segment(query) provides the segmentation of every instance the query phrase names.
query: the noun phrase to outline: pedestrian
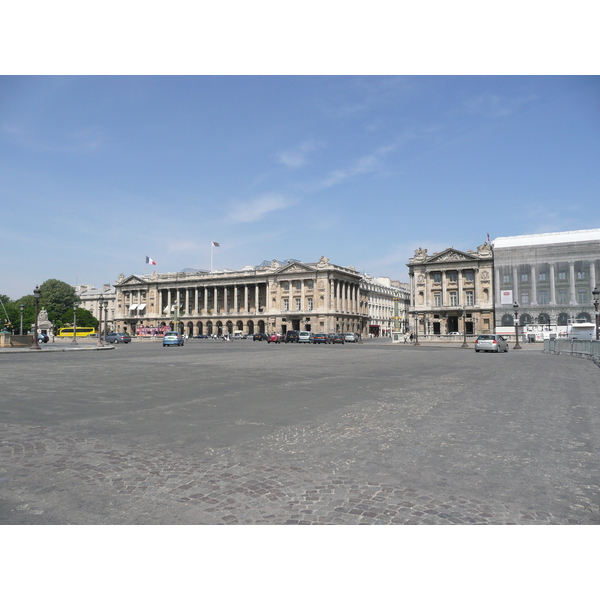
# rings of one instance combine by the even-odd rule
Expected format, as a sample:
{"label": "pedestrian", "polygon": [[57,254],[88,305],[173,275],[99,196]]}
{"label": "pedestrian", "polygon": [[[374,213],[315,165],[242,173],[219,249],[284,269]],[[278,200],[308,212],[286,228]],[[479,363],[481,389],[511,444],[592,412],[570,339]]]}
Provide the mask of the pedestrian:
{"label": "pedestrian", "polygon": [[413,333],[411,332],[409,338],[411,343],[413,340]]}
{"label": "pedestrian", "polygon": [[408,338],[407,334],[404,334],[404,344],[406,344],[408,340]]}

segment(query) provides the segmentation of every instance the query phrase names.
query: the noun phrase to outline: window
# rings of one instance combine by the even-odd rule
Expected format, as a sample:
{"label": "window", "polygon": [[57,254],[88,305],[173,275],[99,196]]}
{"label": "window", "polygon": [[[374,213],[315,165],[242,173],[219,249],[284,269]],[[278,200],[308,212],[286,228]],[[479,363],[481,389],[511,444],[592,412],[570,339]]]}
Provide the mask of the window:
{"label": "window", "polygon": [[314,282],[313,280],[309,280],[307,286],[309,290],[313,290],[314,288]]}
{"label": "window", "polygon": [[528,282],[529,280],[529,275],[526,273],[522,273],[521,276],[521,282]]}
{"label": "window", "polygon": [[285,291],[289,291],[289,287],[290,287],[289,281],[285,281],[284,283],[283,281],[283,288]]}
{"label": "window", "polygon": [[586,278],[586,273],[583,271],[578,271],[577,274],[577,279],[580,280],[585,280]]}
{"label": "window", "polygon": [[562,271],[558,273],[558,279],[561,281],[565,281],[566,279],[566,272],[564,271]]}
{"label": "window", "polygon": [[440,307],[441,305],[441,293],[439,292],[435,293],[434,294],[434,306],[436,307]]}
{"label": "window", "polygon": [[301,309],[301,299],[297,298],[295,301],[296,311],[300,311]]}
{"label": "window", "polygon": [[468,282],[473,282],[474,275],[473,270],[466,270],[465,273],[465,281]]}
{"label": "window", "polygon": [[559,289],[558,292],[558,300],[559,304],[566,304],[568,300],[568,297],[567,290],[563,289]]}
{"label": "window", "polygon": [[453,291],[449,293],[450,302],[450,306],[456,306],[458,305],[457,300],[457,292]]}
{"label": "window", "polygon": [[301,281],[296,281],[295,283],[295,287],[297,291],[301,290],[302,285]]}
{"label": "window", "polygon": [[452,283],[456,283],[457,281],[457,272],[455,271],[451,271],[448,273],[449,279],[449,281]]}
{"label": "window", "polygon": [[311,311],[313,310],[313,298],[308,298],[307,300],[308,310]]}
{"label": "window", "polygon": [[539,304],[548,304],[548,292],[545,290],[540,290],[539,293]]}
{"label": "window", "polygon": [[585,289],[578,289],[578,303],[583,304],[587,303],[587,290]]}
{"label": "window", "polygon": [[523,291],[521,294],[521,304],[529,304],[529,291]]}
{"label": "window", "polygon": [[432,274],[434,284],[435,283],[441,283],[441,273],[437,272]]}
{"label": "window", "polygon": [[284,299],[283,302],[283,310],[285,311],[289,311],[289,299]]}
{"label": "window", "polygon": [[473,306],[474,304],[474,292],[470,290],[465,292],[466,296],[466,305],[469,306]]}
{"label": "window", "polygon": [[539,281],[546,281],[547,274],[545,273],[539,273]]}
{"label": "window", "polygon": [[503,283],[510,283],[510,275],[503,275]]}

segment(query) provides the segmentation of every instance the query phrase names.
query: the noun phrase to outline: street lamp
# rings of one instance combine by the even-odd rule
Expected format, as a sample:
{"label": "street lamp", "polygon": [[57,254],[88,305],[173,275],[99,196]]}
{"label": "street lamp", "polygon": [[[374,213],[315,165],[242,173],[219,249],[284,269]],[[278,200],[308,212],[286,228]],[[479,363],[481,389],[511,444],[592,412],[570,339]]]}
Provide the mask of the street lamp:
{"label": "street lamp", "polygon": [[103,303],[104,307],[104,341],[106,341],[106,337],[108,326],[107,327],[108,321],[108,306],[109,302],[108,299],[104,299]]}
{"label": "street lamp", "polygon": [[97,344],[97,347],[103,347],[104,345],[103,341],[102,340],[102,327],[103,305],[103,299],[104,299],[102,295],[100,295],[99,298],[99,318],[100,316],[99,323],[99,340]]}
{"label": "street lamp", "polygon": [[416,313],[415,318],[415,341],[414,345],[416,346],[420,346],[418,339],[419,321],[419,317],[420,317],[419,313]]}
{"label": "street lamp", "polygon": [[513,307],[515,310],[514,315],[515,313],[515,331],[516,341],[515,345],[512,349],[522,349],[522,348],[519,343],[518,330],[518,309],[519,305],[516,301],[513,305]]}
{"label": "street lamp", "polygon": [[37,333],[38,325],[38,309],[39,299],[41,295],[39,288],[36,284],[36,287],[33,293],[34,297],[35,317],[34,329],[33,336],[33,342],[30,349],[41,350],[38,341],[38,331]]}
{"label": "street lamp", "polygon": [[71,344],[74,345],[78,345],[78,343],[76,339],[76,322],[78,303],[74,301],[73,308],[74,313],[73,330],[73,339]]}
{"label": "street lamp", "polygon": [[462,311],[463,317],[463,343],[461,347],[462,348],[469,348],[469,347],[466,340],[466,311],[463,307]]}
{"label": "street lamp", "polygon": [[22,302],[20,305],[20,334],[22,337],[23,333],[23,323],[24,309],[24,305]]}
{"label": "street lamp", "polygon": [[597,342],[599,339],[600,323],[599,304],[600,292],[596,286],[592,292],[594,300],[595,316],[596,332],[595,338]]}

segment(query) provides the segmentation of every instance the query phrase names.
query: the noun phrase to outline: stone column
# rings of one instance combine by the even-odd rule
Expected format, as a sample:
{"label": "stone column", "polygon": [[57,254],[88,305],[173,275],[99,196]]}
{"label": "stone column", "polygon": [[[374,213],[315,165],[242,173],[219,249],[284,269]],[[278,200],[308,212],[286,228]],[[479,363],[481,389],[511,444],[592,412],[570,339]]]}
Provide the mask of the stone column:
{"label": "stone column", "polygon": [[259,285],[257,282],[255,285],[255,313],[258,314],[259,312]]}
{"label": "stone column", "polygon": [[589,268],[590,272],[590,296],[592,303],[593,301],[593,297],[591,294],[591,292],[595,289],[596,285],[595,261],[594,259],[593,259],[589,261],[590,265]]}
{"label": "stone column", "polygon": [[207,285],[203,286],[203,313],[204,315],[208,314],[208,298],[207,289],[208,291]]}
{"label": "stone column", "polygon": [[531,306],[537,306],[538,302],[537,301],[537,278],[536,280],[537,272],[536,267],[533,263],[530,268],[531,278],[531,295],[532,297],[530,302]]}
{"label": "stone column", "polygon": [[575,284],[575,279],[574,262],[570,260],[569,265],[570,291],[570,305],[577,305],[576,297]]}
{"label": "stone column", "polygon": [[519,292],[518,277],[518,272],[517,267],[513,267],[513,302],[516,302],[520,304]]}
{"label": "stone column", "polygon": [[234,288],[234,313],[239,314],[239,289],[237,285],[235,285]]}
{"label": "stone column", "polygon": [[555,267],[556,267],[555,263],[549,263],[550,283],[550,305],[556,305],[556,296],[555,275]]}
{"label": "stone column", "polygon": [[217,286],[213,286],[213,313],[214,315],[218,315],[218,290]]}
{"label": "stone column", "polygon": [[172,291],[170,287],[167,292],[167,302],[168,310],[167,315],[170,319],[170,317],[172,313]]}
{"label": "stone column", "polygon": [[199,290],[197,286],[194,289],[194,312],[197,316],[198,312],[199,306],[198,307],[199,302]]}

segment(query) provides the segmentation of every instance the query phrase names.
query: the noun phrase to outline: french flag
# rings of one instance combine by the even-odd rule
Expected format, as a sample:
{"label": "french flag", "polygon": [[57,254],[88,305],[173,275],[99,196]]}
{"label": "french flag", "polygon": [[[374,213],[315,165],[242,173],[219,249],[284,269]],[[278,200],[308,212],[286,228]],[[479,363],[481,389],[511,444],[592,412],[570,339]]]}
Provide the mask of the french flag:
{"label": "french flag", "polygon": [[157,263],[151,258],[147,256],[146,257],[146,264],[156,265]]}

